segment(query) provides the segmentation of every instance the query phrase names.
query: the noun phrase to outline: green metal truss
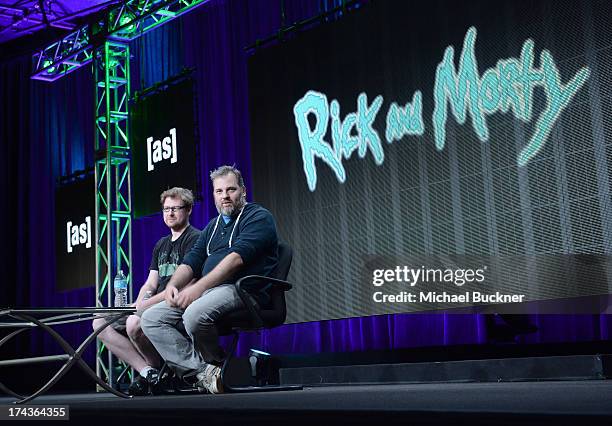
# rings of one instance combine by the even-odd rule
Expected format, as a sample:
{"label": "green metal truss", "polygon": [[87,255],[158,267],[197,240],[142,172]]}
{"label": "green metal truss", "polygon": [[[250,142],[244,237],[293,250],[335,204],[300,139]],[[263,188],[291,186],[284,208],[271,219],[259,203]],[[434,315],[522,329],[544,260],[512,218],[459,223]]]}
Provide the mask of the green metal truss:
{"label": "green metal truss", "polygon": [[197,6],[206,2],[208,0],[175,0],[163,1],[135,0],[126,2],[116,9],[110,12],[107,30],[110,37],[114,39],[127,40],[131,40],[173,19]]}
{"label": "green metal truss", "polygon": [[[131,224],[130,148],[129,133],[130,59],[129,48],[126,43],[108,40],[93,52],[93,59],[95,90],[95,155],[96,215],[96,307],[112,306],[113,292],[112,279],[119,270],[123,270],[128,279],[129,296],[132,301],[132,269],[131,265],[132,251]],[[98,340],[96,367],[97,374],[111,385],[116,383],[114,358],[102,343]]]}
{"label": "green metal truss", "polygon": [[91,62],[94,50],[106,40],[122,41],[126,42],[132,40],[153,29],[207,2],[209,0],[127,0],[111,9],[101,18],[92,24],[84,26],[60,40],[34,54],[32,60],[33,65],[31,79],[54,81],[75,70]]}
{"label": "green metal truss", "polygon": [[92,58],[92,51],[89,34],[89,28],[87,25],[70,34],[39,51],[33,55],[33,71],[32,79],[48,81],[54,81],[71,72],[91,62]]}

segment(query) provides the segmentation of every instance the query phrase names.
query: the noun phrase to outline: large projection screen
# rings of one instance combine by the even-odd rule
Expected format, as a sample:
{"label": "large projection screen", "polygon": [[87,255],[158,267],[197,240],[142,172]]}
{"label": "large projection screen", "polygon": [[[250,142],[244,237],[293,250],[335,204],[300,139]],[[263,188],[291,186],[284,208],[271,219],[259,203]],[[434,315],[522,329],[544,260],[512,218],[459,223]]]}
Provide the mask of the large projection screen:
{"label": "large projection screen", "polygon": [[[281,237],[295,248],[290,278],[297,286],[288,295],[288,322],[295,322],[500,303],[497,313],[519,302],[539,300],[571,300],[576,297],[609,294],[608,274],[612,240],[610,185],[612,160],[612,9],[608,1],[468,1],[433,0],[426,2],[392,1],[370,2],[339,20],[297,35],[287,42],[258,51],[249,61],[251,136],[253,163],[254,198],[274,213]],[[601,312],[605,307],[598,303],[586,311]],[[490,298],[476,298],[476,293],[494,295]],[[521,299],[496,298],[497,293]]]}

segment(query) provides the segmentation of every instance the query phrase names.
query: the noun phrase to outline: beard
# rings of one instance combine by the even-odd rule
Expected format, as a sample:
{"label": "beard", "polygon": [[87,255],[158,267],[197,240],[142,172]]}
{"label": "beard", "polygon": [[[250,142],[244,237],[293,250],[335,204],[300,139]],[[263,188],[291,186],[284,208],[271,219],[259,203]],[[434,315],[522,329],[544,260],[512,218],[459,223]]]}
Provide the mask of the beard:
{"label": "beard", "polygon": [[183,229],[187,224],[187,218],[183,219],[185,220],[174,219],[176,220],[170,221],[169,220],[165,222],[168,227],[173,230],[177,231]]}
{"label": "beard", "polygon": [[227,216],[231,217],[238,213],[244,206],[246,204],[245,199],[244,197],[240,197],[238,201],[235,205],[232,205],[225,207],[221,204],[216,206],[218,213]]}

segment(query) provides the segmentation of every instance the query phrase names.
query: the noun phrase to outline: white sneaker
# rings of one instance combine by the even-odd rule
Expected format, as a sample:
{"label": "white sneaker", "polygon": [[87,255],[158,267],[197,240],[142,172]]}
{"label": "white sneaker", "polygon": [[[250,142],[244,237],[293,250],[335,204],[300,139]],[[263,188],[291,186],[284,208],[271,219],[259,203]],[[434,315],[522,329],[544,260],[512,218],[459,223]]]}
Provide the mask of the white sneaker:
{"label": "white sneaker", "polygon": [[216,394],[223,393],[223,386],[221,378],[221,368],[210,364],[208,364],[205,369],[200,372],[196,374],[197,381],[194,385],[201,391],[207,391],[212,394]]}

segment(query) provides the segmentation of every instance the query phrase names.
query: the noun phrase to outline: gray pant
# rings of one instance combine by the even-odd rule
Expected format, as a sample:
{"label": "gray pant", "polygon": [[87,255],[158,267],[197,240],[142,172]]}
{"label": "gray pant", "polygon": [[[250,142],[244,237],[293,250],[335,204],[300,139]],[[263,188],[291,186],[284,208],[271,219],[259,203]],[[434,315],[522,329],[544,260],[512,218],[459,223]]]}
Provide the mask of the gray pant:
{"label": "gray pant", "polygon": [[223,284],[206,291],[185,309],[170,306],[164,301],[153,306],[143,312],[141,320],[141,328],[164,360],[173,363],[179,375],[191,370],[201,369],[204,363],[220,363],[223,358],[223,352],[218,343],[218,332],[214,323],[226,313],[244,307],[243,303],[232,284]]}

